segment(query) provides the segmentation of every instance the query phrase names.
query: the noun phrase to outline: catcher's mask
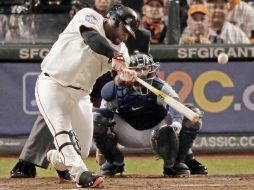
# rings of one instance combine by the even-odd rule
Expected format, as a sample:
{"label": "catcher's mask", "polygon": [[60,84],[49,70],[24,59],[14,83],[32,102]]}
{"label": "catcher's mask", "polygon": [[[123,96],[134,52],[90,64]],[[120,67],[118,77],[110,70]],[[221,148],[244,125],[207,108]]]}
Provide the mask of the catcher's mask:
{"label": "catcher's mask", "polygon": [[[150,84],[152,84],[153,79],[156,77],[156,72],[158,71],[159,67],[159,63],[154,61],[151,57],[143,53],[136,51],[130,56],[130,63],[128,68],[137,72],[137,76],[143,80]],[[138,82],[134,82],[133,86],[134,90],[139,92],[142,94],[146,94],[148,93],[148,89],[144,87],[140,84]]]}

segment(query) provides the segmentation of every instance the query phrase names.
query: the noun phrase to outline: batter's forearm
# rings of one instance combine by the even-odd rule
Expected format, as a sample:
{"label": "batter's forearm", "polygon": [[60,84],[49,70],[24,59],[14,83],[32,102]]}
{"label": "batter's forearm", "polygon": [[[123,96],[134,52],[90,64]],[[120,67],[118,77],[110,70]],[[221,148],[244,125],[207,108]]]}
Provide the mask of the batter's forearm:
{"label": "batter's forearm", "polygon": [[95,52],[99,54],[103,55],[109,58],[110,60],[113,56],[114,58],[115,51],[110,45],[107,40],[96,31],[92,29],[89,29],[83,26],[80,27],[80,32],[82,37],[87,45]]}

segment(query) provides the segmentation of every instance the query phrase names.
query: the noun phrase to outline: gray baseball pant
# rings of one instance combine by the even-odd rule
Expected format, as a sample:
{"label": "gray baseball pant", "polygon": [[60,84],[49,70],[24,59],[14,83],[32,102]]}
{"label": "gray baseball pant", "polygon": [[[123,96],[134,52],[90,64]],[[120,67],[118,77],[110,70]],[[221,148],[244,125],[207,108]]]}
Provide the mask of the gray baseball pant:
{"label": "gray baseball pant", "polygon": [[38,166],[46,169],[48,167],[49,163],[46,158],[46,154],[50,149],[54,149],[53,138],[41,114],[39,114],[34,124],[30,134],[25,144],[19,157],[20,160],[23,160],[34,164]]}

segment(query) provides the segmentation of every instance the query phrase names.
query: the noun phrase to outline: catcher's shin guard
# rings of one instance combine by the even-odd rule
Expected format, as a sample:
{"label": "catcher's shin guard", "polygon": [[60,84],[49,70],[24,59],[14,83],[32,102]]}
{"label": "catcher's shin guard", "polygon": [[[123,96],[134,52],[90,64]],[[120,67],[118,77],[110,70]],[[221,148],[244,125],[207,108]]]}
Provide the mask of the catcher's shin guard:
{"label": "catcher's shin guard", "polygon": [[[190,148],[192,147],[193,143],[197,136],[202,124],[202,121],[193,123],[185,117],[183,120],[183,126],[181,132],[180,130],[179,139],[179,152],[176,160],[178,163],[183,162],[184,162],[186,156],[189,152]],[[202,116],[202,111],[197,108],[192,106],[187,106],[195,112]]]}
{"label": "catcher's shin guard", "polygon": [[94,136],[94,141],[101,154],[104,156],[107,161],[112,162],[110,163],[117,162],[122,163],[124,158],[122,154],[117,146],[118,139],[116,135],[113,131],[113,128],[115,123],[113,119],[112,120],[113,116],[103,109],[103,112],[101,111],[102,109],[98,110],[94,114],[94,133],[93,138]]}

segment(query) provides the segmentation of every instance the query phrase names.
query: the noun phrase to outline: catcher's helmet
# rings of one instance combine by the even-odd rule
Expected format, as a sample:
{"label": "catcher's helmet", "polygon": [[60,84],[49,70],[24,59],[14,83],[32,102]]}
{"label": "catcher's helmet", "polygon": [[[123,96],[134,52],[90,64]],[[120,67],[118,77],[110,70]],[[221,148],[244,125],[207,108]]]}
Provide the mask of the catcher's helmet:
{"label": "catcher's helmet", "polygon": [[146,54],[142,53],[138,51],[136,51],[130,56],[130,60],[129,69],[136,70],[142,69],[143,68],[147,68],[149,69],[147,73],[146,72],[144,76],[141,77],[145,77],[143,79],[150,83],[156,76],[156,72],[157,72],[159,67],[159,63],[158,62],[154,62],[153,58],[149,56]]}
{"label": "catcher's helmet", "polygon": [[130,34],[134,37],[135,37],[135,31],[137,30],[139,23],[139,18],[136,12],[132,9],[128,7],[124,6],[120,4],[117,4],[110,8],[108,12],[107,17],[109,19],[109,23],[114,27],[118,27],[120,23],[122,23]]}
{"label": "catcher's helmet", "polygon": [[[138,51],[135,51],[130,57],[130,62],[128,68],[132,70],[134,70],[138,73],[138,77],[139,77],[147,82],[151,84],[153,80],[156,76],[156,74],[159,68],[159,64],[158,62],[154,62],[153,58],[145,54]],[[145,94],[149,92],[148,91],[144,92],[144,89],[141,88],[144,87],[137,82],[135,82],[134,85],[136,91],[139,91],[143,93],[141,94]],[[142,75],[139,75],[140,74]]]}

